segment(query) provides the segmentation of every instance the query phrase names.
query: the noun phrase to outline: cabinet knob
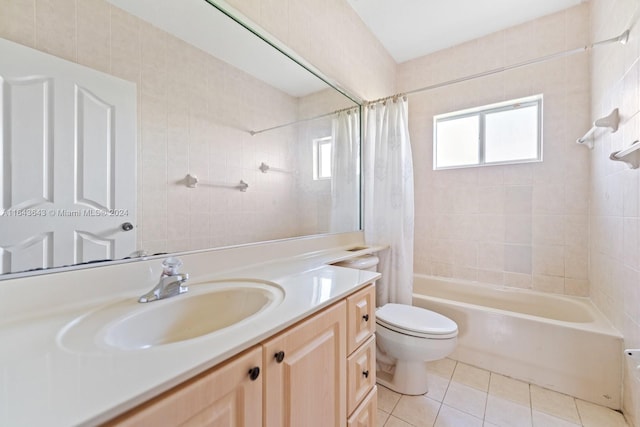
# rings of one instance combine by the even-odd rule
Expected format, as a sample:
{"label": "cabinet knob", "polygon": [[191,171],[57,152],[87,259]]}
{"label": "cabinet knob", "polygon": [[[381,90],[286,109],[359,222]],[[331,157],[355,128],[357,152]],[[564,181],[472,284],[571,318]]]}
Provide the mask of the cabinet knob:
{"label": "cabinet knob", "polygon": [[274,357],[277,362],[278,363],[282,363],[282,360],[283,362],[285,356],[285,352],[283,351],[278,351],[278,352],[274,354]]}
{"label": "cabinet knob", "polygon": [[363,315],[362,317],[366,323],[367,321],[368,323],[369,317],[369,315],[367,314]]}
{"label": "cabinet knob", "polygon": [[370,371],[367,370],[363,371],[363,376],[366,378],[368,378],[369,374],[369,372]]}
{"label": "cabinet knob", "polygon": [[251,380],[252,381],[254,381],[259,377],[260,373],[260,368],[256,366],[256,367],[251,368],[248,373]]}

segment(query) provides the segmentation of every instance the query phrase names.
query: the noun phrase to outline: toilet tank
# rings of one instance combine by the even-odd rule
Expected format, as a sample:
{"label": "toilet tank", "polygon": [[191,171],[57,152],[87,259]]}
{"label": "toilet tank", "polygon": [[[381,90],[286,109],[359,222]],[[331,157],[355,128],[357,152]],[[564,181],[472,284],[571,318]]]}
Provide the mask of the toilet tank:
{"label": "toilet tank", "polygon": [[377,265],[379,261],[378,257],[374,255],[364,255],[356,257],[347,259],[333,264],[333,265],[350,268],[362,270],[373,271],[377,271]]}

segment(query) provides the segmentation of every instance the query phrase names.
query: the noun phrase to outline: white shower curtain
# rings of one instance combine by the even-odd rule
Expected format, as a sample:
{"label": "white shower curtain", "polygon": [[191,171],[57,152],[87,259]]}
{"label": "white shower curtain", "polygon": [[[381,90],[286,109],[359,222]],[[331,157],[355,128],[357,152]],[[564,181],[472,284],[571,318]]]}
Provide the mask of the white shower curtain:
{"label": "white shower curtain", "polygon": [[332,145],[331,174],[331,213],[330,232],[346,232],[360,229],[360,179],[359,175],[360,143],[360,130],[359,115],[349,111],[339,112],[332,122],[332,133],[333,141]]}
{"label": "white shower curtain", "polygon": [[366,126],[364,152],[365,194],[364,199],[365,211],[364,222],[366,244],[375,244],[388,245],[390,249],[381,253],[379,268],[383,276],[377,283],[377,306],[389,303],[412,304],[413,274],[414,202],[413,170],[411,148],[408,127],[408,104],[406,98],[399,97],[382,103],[373,104],[366,109]]}

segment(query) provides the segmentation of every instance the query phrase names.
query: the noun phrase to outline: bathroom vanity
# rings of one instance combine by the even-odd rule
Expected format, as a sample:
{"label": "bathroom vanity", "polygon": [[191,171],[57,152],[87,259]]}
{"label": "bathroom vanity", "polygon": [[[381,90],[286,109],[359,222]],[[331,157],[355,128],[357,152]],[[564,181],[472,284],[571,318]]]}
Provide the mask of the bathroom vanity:
{"label": "bathroom vanity", "polygon": [[[146,261],[7,280],[1,285],[0,361],[3,368],[0,375],[0,425],[174,425],[186,420],[197,425],[214,418],[235,425],[375,426],[375,287],[379,273],[337,267],[329,264],[381,248],[362,246],[362,233],[354,232],[182,255],[183,271],[190,274],[187,293],[141,305],[137,300],[158,280],[162,257]],[[222,294],[226,300],[239,292],[261,295],[266,291],[270,302],[254,313],[211,332],[208,317],[187,317],[178,331],[191,331],[193,325],[199,332],[176,332],[170,327],[180,314],[197,312],[199,300],[212,305]],[[225,317],[225,304],[214,306]],[[182,306],[190,308],[183,312],[175,308]]]}
{"label": "bathroom vanity", "polygon": [[237,420],[238,425],[253,426],[375,426],[376,406],[374,326],[375,324],[374,285],[370,284],[269,339],[184,383],[106,424],[114,426],[163,425],[201,424],[228,425],[230,420]]}

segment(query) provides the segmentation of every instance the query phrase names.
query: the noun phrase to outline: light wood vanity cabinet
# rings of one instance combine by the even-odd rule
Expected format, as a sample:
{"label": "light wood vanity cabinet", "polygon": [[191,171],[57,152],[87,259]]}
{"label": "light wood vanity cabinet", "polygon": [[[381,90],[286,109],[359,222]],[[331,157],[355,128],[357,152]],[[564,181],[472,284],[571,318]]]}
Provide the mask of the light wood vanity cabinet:
{"label": "light wood vanity cabinet", "polygon": [[263,354],[265,370],[265,397],[265,427],[307,427],[346,426],[346,387],[345,383],[346,363],[346,303],[341,301],[266,342],[263,346]]}
{"label": "light wood vanity cabinet", "polygon": [[347,398],[347,410],[350,415],[375,385],[376,374],[375,355],[376,350],[374,338],[372,335],[365,343],[348,357]]}
{"label": "light wood vanity cabinet", "polygon": [[348,346],[347,350],[349,355],[375,333],[375,286],[370,285],[348,297],[347,299],[348,325]]}
{"label": "light wood vanity cabinet", "polygon": [[375,339],[375,287],[370,285],[355,293],[347,298],[348,356],[347,383],[347,399],[348,427],[356,426],[360,427],[376,425],[377,408],[376,365],[375,358],[376,354]]}
{"label": "light wood vanity cabinet", "polygon": [[371,427],[377,425],[377,387],[374,387],[362,402],[348,419],[347,427]]}
{"label": "light wood vanity cabinet", "polygon": [[376,427],[375,344],[374,332],[375,318],[375,285],[369,285],[361,290],[302,321],[247,351],[109,422],[108,426],[165,426],[268,427]]}
{"label": "light wood vanity cabinet", "polygon": [[262,426],[262,398],[263,376],[260,369],[262,362],[262,347],[256,346],[219,366],[203,373],[167,392],[107,423],[108,426],[132,427],[183,426],[215,426],[258,427]]}

